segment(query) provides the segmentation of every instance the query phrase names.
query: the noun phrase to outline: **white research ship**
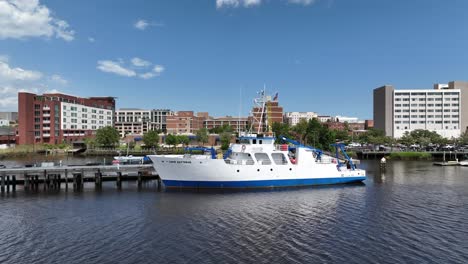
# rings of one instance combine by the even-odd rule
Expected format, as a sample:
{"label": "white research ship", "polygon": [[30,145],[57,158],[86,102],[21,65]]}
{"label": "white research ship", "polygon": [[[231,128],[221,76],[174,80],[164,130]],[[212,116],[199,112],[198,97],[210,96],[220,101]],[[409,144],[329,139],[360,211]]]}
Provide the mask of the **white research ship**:
{"label": "white research ship", "polygon": [[[188,154],[180,155],[149,155],[155,169],[158,173],[166,188],[172,189],[187,188],[192,189],[215,188],[262,188],[308,186],[316,185],[354,183],[361,182],[366,179],[366,170],[359,169],[347,155],[342,144],[334,144],[336,151],[336,157],[326,155],[320,150],[307,146],[302,145],[298,142],[280,136],[281,141],[291,143],[275,145],[275,138],[271,136],[266,136],[259,134],[245,134],[238,138],[236,143],[232,144],[222,159],[218,159],[214,148],[190,148],[186,150],[194,150],[203,151],[207,154],[197,155]],[[263,102],[262,114],[269,112],[266,103],[268,99],[256,101]],[[268,118],[260,117],[260,125],[264,122],[268,128]],[[345,163],[339,159],[338,150],[342,151]],[[263,90],[262,97],[266,98]]]}

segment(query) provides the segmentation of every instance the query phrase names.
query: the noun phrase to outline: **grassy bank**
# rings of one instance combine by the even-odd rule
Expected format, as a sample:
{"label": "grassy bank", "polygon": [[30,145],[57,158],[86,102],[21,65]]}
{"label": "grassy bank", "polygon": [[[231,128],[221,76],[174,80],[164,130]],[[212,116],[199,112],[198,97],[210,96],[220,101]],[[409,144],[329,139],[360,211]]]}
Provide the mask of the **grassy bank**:
{"label": "grassy bank", "polygon": [[433,158],[431,154],[426,152],[392,152],[388,157],[389,159],[394,160],[432,160]]}
{"label": "grassy bank", "polygon": [[62,155],[66,154],[66,150],[72,148],[68,145],[64,144],[55,145],[43,144],[37,144],[35,145],[17,145],[13,147],[5,149],[0,149],[0,159],[8,157],[24,157],[32,154],[39,153],[43,153],[47,152],[50,155]]}
{"label": "grassy bank", "polygon": [[44,146],[22,145],[18,145],[16,146],[11,148],[5,149],[1,149],[0,152],[0,158],[11,157],[21,157],[29,155],[27,154],[32,154],[37,152],[38,151],[42,151],[46,150],[42,147]]}

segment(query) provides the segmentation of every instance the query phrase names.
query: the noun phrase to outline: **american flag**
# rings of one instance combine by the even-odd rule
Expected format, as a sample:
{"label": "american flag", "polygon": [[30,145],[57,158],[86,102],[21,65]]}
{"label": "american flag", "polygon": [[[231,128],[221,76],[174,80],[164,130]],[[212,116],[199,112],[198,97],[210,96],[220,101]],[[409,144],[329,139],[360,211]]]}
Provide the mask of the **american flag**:
{"label": "american flag", "polygon": [[273,101],[277,101],[278,97],[278,92],[277,92],[274,97],[273,100]]}

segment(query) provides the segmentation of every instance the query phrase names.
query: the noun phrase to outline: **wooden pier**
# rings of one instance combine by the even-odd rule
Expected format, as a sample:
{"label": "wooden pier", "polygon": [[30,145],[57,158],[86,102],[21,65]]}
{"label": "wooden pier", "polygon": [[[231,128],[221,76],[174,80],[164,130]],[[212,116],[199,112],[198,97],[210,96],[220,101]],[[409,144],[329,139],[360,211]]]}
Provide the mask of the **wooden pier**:
{"label": "wooden pier", "polygon": [[0,169],[0,193],[4,193],[15,192],[18,185],[22,185],[25,191],[32,190],[38,191],[42,187],[43,190],[59,190],[63,188],[68,191],[69,188],[75,191],[82,191],[85,182],[93,182],[96,189],[101,189],[104,181],[111,181],[115,182],[117,188],[121,190],[123,181],[136,181],[138,186],[141,187],[144,181],[157,180],[158,184],[158,190],[161,190],[162,185],[161,180],[154,170],[153,166],[149,164],[139,164],[137,165],[113,165],[91,166],[65,166],[43,167],[15,168],[10,168]]}

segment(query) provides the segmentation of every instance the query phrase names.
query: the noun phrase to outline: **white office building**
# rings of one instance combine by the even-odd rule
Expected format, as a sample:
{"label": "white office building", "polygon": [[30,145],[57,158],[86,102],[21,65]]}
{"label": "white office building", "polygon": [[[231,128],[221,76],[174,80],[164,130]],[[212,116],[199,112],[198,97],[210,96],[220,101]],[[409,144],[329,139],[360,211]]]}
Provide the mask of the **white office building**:
{"label": "white office building", "polygon": [[173,115],[173,112],[167,109],[159,109],[147,110],[132,108],[125,108],[115,111],[115,127],[123,138],[126,135],[142,135],[147,132],[153,130],[160,130],[165,131],[167,122],[166,121],[167,116]]}
{"label": "white office building", "polygon": [[448,84],[435,84],[433,89],[418,89],[396,90],[390,85],[383,86],[374,90],[374,127],[385,131],[387,136],[399,138],[406,132],[410,132],[417,129],[421,129],[434,131],[446,138],[458,137],[467,129],[468,123],[468,82],[451,82]]}
{"label": "white office building", "polygon": [[104,127],[113,125],[113,110],[87,106],[73,103],[62,102],[61,112],[62,120],[60,127],[63,130],[71,129],[72,130],[96,130]]}
{"label": "white office building", "polygon": [[286,112],[284,115],[284,122],[287,123],[292,126],[297,125],[301,120],[305,120],[307,121],[318,117],[317,113],[313,112]]}

